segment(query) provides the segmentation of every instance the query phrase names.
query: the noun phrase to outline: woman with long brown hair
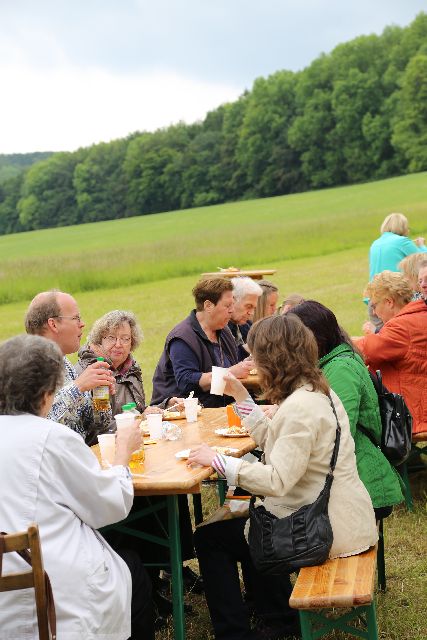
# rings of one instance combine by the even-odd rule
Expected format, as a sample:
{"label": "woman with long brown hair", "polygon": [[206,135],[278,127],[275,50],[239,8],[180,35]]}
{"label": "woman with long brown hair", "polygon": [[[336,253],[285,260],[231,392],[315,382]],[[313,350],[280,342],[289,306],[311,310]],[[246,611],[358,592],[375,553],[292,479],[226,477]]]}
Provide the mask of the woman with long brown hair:
{"label": "woman with long brown hair", "polygon": [[[253,325],[248,336],[248,344],[259,374],[264,397],[280,406],[271,421],[248,395],[243,385],[230,374],[226,374],[226,392],[235,398],[244,424],[259,447],[264,451],[263,464],[250,462],[217,453],[203,443],[190,452],[189,462],[211,466],[232,485],[237,485],[258,496],[265,496],[263,503],[266,509],[278,517],[288,516],[301,507],[315,501],[324,485],[335,441],[337,425],[329,395],[334,403],[341,428],[341,438],[329,503],[329,515],[334,537],[330,555],[334,557],[359,553],[375,543],[377,539],[374,514],[370,498],[357,473],[353,441],[350,432],[348,419],[343,406],[317,366],[318,348],[313,335],[295,315],[266,317]],[[211,524],[197,529],[195,536],[195,545],[204,582],[207,601],[217,640],[242,640],[258,638],[279,638],[299,631],[295,612],[289,608],[288,600],[291,589],[289,575],[264,576],[256,572],[252,564],[245,536],[246,519],[240,518]],[[250,577],[256,612],[262,628],[253,629],[241,594],[237,562],[244,562]]]}

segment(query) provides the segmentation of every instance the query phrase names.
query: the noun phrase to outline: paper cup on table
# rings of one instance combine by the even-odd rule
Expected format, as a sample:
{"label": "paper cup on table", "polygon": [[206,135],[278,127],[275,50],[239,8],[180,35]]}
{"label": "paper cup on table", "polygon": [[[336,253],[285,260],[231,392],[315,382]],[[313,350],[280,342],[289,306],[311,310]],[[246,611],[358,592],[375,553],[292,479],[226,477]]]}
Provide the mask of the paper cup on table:
{"label": "paper cup on table", "polygon": [[185,398],[184,401],[185,415],[187,422],[196,422],[198,417],[198,398]]}
{"label": "paper cup on table", "polygon": [[162,413],[147,413],[146,416],[147,424],[151,439],[158,439],[162,438]]}
{"label": "paper cup on table", "polygon": [[112,466],[114,461],[115,453],[115,434],[101,434],[97,436],[100,449],[101,459],[104,466]]}
{"label": "paper cup on table", "polygon": [[210,393],[216,395],[223,396],[226,382],[224,379],[224,376],[228,370],[227,368],[212,366],[212,373]]}
{"label": "paper cup on table", "polygon": [[127,412],[128,413],[117,414],[115,417],[116,424],[117,426],[117,430],[124,426],[133,425],[134,421],[134,414]]}

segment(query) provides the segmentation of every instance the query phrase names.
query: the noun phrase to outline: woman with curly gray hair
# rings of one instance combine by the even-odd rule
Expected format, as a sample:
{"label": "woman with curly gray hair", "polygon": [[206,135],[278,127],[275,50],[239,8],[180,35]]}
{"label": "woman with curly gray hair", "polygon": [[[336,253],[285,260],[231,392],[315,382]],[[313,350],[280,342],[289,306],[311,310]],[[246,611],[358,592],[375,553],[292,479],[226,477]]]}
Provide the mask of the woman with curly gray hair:
{"label": "woman with curly gray hair", "polygon": [[116,385],[116,393],[111,396],[112,409],[113,415],[121,412],[122,405],[132,402],[136,404],[138,411],[157,412],[169,405],[178,403],[178,398],[167,399],[158,407],[146,407],[141,368],[131,354],[139,345],[142,339],[142,332],[133,313],[129,311],[119,310],[113,310],[96,320],[91,329],[86,344],[79,351],[79,359],[75,370],[79,374],[89,365],[96,361],[97,357],[103,357],[110,364]]}

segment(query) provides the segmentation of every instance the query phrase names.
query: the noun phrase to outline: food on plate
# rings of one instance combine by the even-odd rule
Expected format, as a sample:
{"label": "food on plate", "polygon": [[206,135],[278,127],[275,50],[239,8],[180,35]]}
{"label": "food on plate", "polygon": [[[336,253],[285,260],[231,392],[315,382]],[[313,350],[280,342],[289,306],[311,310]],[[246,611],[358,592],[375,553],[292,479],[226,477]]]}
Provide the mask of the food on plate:
{"label": "food on plate", "polygon": [[257,375],[257,369],[255,368],[251,370],[250,370],[249,374],[252,375]]}
{"label": "food on plate", "polygon": [[218,453],[225,455],[231,455],[234,453],[238,452],[237,448],[230,447],[214,446],[211,448],[216,451]]}
{"label": "food on plate", "polygon": [[227,268],[221,268],[220,271],[223,272],[239,272],[240,270],[240,269],[233,266],[231,266]]}
{"label": "food on plate", "polygon": [[165,410],[163,413],[163,417],[168,420],[180,419],[183,417],[180,411],[171,411]]}
{"label": "food on plate", "polygon": [[247,431],[245,427],[241,426],[232,426],[228,428],[227,427],[226,432],[230,435],[247,435]]}

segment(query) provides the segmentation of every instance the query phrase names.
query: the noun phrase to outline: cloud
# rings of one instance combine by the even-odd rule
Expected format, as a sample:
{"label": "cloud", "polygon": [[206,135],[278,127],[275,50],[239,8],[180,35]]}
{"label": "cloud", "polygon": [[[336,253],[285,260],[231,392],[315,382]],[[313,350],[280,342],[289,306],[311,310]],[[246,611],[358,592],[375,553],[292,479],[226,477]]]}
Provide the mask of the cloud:
{"label": "cloud", "polygon": [[66,67],[41,71],[30,67],[13,65],[0,67],[0,74],[2,81],[2,95],[10,98],[3,101],[0,125],[0,153],[72,150],[95,143],[123,137],[137,130],[153,130],[180,121],[193,122],[204,117],[207,112],[225,102],[234,100],[243,92],[241,87],[217,83],[199,82],[194,79],[160,70],[150,73],[118,74],[95,68],[86,69]]}

